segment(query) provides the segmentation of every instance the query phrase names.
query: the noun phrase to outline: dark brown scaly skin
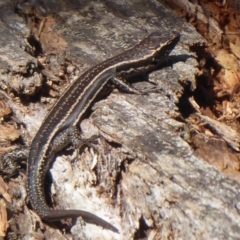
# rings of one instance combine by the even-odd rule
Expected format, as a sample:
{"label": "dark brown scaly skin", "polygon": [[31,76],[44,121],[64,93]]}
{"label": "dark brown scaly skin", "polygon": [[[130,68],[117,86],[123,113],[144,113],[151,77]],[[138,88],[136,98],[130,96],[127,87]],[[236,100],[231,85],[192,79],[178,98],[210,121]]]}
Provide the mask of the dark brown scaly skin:
{"label": "dark brown scaly skin", "polygon": [[81,216],[85,221],[97,224],[117,232],[119,232],[114,226],[93,214],[80,210],[53,210],[46,204],[44,185],[46,175],[53,160],[57,152],[66,146],[70,143],[76,145],[82,143],[76,135],[76,129],[82,119],[97,95],[112,78],[120,79],[131,76],[148,73],[158,68],[178,42],[180,38],[180,34],[172,32],[168,33],[160,33],[156,32],[151,34],[130,50],[126,51],[95,66],[85,72],[75,81],[71,84],[46,117],[32,142],[28,160],[28,167],[27,171],[28,177],[28,188],[30,200],[32,207],[43,220],[50,221],[67,218],[77,217]]}

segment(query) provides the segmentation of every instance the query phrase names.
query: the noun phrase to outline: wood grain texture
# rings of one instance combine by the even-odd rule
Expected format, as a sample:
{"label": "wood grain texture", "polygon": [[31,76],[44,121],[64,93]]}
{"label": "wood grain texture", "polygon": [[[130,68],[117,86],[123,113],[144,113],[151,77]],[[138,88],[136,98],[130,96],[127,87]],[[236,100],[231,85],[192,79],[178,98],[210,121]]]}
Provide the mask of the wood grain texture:
{"label": "wood grain texture", "polygon": [[[7,84],[9,89],[19,93],[10,83],[11,76],[16,68],[21,74],[17,81],[23,83],[21,75],[27,79],[25,72],[29,62],[41,61],[58,78],[64,72],[70,81],[90,67],[132,46],[149,33],[155,30],[167,31],[172,28],[182,33],[181,42],[172,53],[173,64],[151,74],[148,78],[157,84],[162,91],[144,96],[124,94],[116,90],[107,98],[95,104],[90,118],[85,120],[81,125],[85,138],[99,132],[107,141],[99,138],[95,149],[85,149],[80,157],[69,163],[70,155],[57,158],[52,169],[54,186],[51,191],[54,195],[54,206],[61,208],[77,208],[92,212],[109,221],[121,231],[119,235],[90,224],[86,224],[79,219],[69,232],[62,234],[57,230],[41,223],[38,217],[27,208],[23,200],[26,198],[25,185],[21,175],[17,178],[19,186],[13,190],[22,196],[16,199],[12,206],[14,216],[18,221],[10,223],[12,228],[19,228],[18,239],[34,237],[41,239],[148,239],[239,239],[240,229],[239,184],[227,177],[195,155],[192,149],[179,135],[184,123],[173,120],[180,115],[176,104],[184,90],[181,83],[188,79],[194,89],[198,63],[194,52],[190,51],[188,46],[205,42],[193,28],[178,18],[159,1],[100,1],[57,1],[44,1],[47,12],[47,21],[39,38],[42,45],[42,54],[33,57],[22,50],[21,45],[30,28],[35,35],[39,28],[30,20],[31,24],[27,24],[12,11],[11,2],[0,1],[1,9],[8,9],[7,16],[2,13],[0,21],[2,25],[0,39],[6,36],[14,40],[16,49],[4,42],[5,49],[0,55],[3,72],[1,84]],[[30,100],[27,106],[16,101],[14,97],[8,100],[9,105],[26,125],[28,133],[25,141],[31,143],[31,138],[37,130],[53,99],[40,95],[40,101]],[[21,23],[23,27],[11,29],[11,17],[17,17],[16,21]],[[143,83],[137,83],[135,86],[140,88],[150,86]],[[67,83],[59,86],[60,93]],[[33,71],[37,75],[41,76],[41,71]],[[45,85],[39,85],[38,88],[44,89]],[[55,39],[55,46],[50,40]],[[21,89],[26,89],[24,83]],[[19,215],[19,208],[23,212]],[[63,226],[57,227],[62,230]],[[20,58],[21,62],[15,60]]]}

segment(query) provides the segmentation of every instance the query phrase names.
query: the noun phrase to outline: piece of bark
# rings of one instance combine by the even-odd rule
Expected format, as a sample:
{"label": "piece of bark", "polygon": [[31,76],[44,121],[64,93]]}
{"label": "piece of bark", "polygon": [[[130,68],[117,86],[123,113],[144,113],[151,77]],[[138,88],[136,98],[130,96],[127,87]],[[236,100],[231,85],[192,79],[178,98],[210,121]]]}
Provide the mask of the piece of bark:
{"label": "piece of bark", "polygon": [[210,126],[214,132],[215,132],[225,140],[234,150],[239,152],[239,147],[240,139],[237,132],[233,130],[233,129],[222,123],[210,118],[206,116],[202,116],[201,114],[197,114],[197,116],[198,116]]}
{"label": "piece of bark", "polygon": [[9,226],[8,220],[7,219],[7,215],[6,204],[2,198],[0,201],[0,237],[5,237],[7,232],[7,230]]}
{"label": "piece of bark", "polygon": [[[70,156],[57,157],[51,170],[54,184],[51,189],[57,207],[67,209],[74,208],[90,211],[110,222],[119,229],[120,235],[97,226],[84,223],[80,218],[71,229],[71,234],[66,232],[66,238],[90,239],[136,239],[140,238],[167,239],[236,239],[240,238],[239,195],[240,185],[227,177],[195,155],[190,147],[178,134],[184,124],[173,119],[180,115],[176,105],[184,90],[180,83],[188,79],[194,89],[198,63],[193,52],[189,52],[188,45],[204,44],[204,40],[197,34],[193,28],[178,18],[159,1],[134,1],[116,2],[103,0],[98,2],[92,1],[71,2],[61,1],[44,1],[48,14],[40,35],[37,28],[31,30],[38,36],[42,46],[43,55],[34,57],[23,55],[20,47],[13,51],[22,56],[21,66],[28,66],[27,62],[41,61],[57,77],[64,71],[70,80],[75,79],[82,72],[97,63],[123,51],[139,41],[149,33],[156,30],[167,31],[173,29],[181,32],[181,42],[172,52],[173,65],[152,73],[149,78],[162,89],[162,93],[153,93],[146,96],[125,94],[115,91],[106,99],[94,104],[92,116],[81,124],[85,137],[99,133],[109,141],[99,139],[95,150],[85,149],[81,155],[70,164],[69,160]],[[21,226],[18,238],[27,239],[34,236],[40,239],[60,238],[59,230],[40,224],[40,219],[21,202],[26,196],[25,185],[21,175],[17,178],[19,186],[10,185],[15,200],[11,208],[18,220],[16,226]],[[9,104],[20,120],[24,122],[31,138],[35,133],[48,109],[43,104],[33,101],[19,111],[20,103],[14,102],[14,97]],[[6,63],[4,68],[6,73],[11,69],[12,55],[8,53],[10,61],[1,60]],[[2,1],[1,6],[9,7],[8,3]],[[147,87],[144,83],[135,85],[137,87]],[[8,19],[4,18],[6,25],[10,26]],[[25,67],[19,70],[24,75]],[[31,95],[28,91],[18,92]],[[51,39],[57,40],[53,46]],[[11,84],[7,86],[17,91]],[[8,17],[15,14],[9,12]],[[25,212],[18,215],[19,210]],[[49,57],[47,63],[44,57]]]}

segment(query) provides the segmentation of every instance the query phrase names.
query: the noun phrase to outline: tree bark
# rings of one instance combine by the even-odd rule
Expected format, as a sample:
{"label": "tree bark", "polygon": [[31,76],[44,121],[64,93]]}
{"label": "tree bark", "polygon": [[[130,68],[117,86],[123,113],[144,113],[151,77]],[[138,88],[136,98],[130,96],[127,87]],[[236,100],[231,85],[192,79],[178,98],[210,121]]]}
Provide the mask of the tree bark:
{"label": "tree bark", "polygon": [[[86,148],[75,158],[69,154],[61,155],[57,158],[51,170],[53,181],[51,192],[55,208],[74,209],[81,209],[92,212],[110,222],[120,230],[119,234],[103,229],[98,226],[85,223],[79,219],[73,225],[70,230],[64,225],[46,225],[26,206],[26,176],[22,174],[9,182],[10,194],[13,201],[8,207],[10,211],[9,220],[12,219],[8,233],[8,238],[16,236],[21,239],[37,238],[42,239],[204,239],[240,239],[239,193],[240,184],[229,178],[197,156],[189,145],[181,136],[181,132],[186,125],[178,119],[182,118],[177,105],[184,91],[183,86],[186,80],[195,88],[195,79],[199,65],[195,53],[188,48],[197,44],[204,49],[205,41],[193,28],[175,15],[160,1],[108,1],[104,0],[94,1],[54,1],[34,2],[20,2],[14,7],[18,14],[14,13],[12,3],[0,0],[0,22],[1,26],[0,42],[1,86],[5,101],[19,121],[26,125],[19,130],[26,145],[30,145],[32,139],[52,104],[67,86],[69,81],[73,80],[90,67],[131,47],[153,31],[169,31],[173,29],[181,33],[181,40],[172,53],[169,61],[164,68],[149,74],[149,80],[157,85],[161,92],[147,95],[136,95],[121,93],[116,89],[105,99],[95,103],[90,117],[85,119],[80,125],[85,138],[99,133],[104,138],[99,138],[94,148]],[[140,79],[134,86],[138,88],[152,87]],[[62,234],[58,229],[67,231]]]}

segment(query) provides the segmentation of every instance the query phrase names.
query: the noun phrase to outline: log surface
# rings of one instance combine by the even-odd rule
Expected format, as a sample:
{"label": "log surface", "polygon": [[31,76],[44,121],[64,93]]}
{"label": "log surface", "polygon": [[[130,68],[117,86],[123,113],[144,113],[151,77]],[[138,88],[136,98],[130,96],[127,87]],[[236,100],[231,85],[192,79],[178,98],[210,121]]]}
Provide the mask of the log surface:
{"label": "log surface", "polygon": [[[149,80],[156,83],[161,92],[142,96],[121,93],[115,90],[105,99],[95,103],[91,116],[81,123],[84,138],[98,133],[106,139],[99,138],[94,149],[84,149],[81,155],[69,162],[74,157],[68,154],[57,158],[51,170],[53,181],[51,189],[54,201],[54,207],[67,209],[74,208],[90,211],[110,222],[119,229],[120,235],[97,226],[86,224],[79,218],[70,230],[66,228],[64,233],[60,233],[66,225],[44,225],[26,204],[26,178],[23,173],[8,183],[11,189],[13,202],[8,205],[14,220],[10,222],[9,238],[15,236],[21,239],[142,239],[240,239],[240,202],[240,185],[223,174],[197,156],[180,134],[185,124],[177,120],[180,115],[177,104],[184,91],[182,83],[187,80],[195,87],[195,77],[198,71],[198,63],[195,53],[188,49],[190,45],[204,45],[205,41],[192,27],[181,20],[159,1],[108,1],[104,0],[94,1],[63,1],[44,1],[44,12],[39,1],[29,3],[19,3],[15,14],[13,3],[9,1],[0,1],[0,60],[1,72],[0,83],[1,91],[12,93],[5,100],[11,108],[19,121],[24,122],[26,131],[21,129],[25,144],[30,146],[31,140],[58,94],[50,86],[57,86],[60,95],[67,86],[67,82],[75,79],[86,69],[133,46],[149,33],[156,30],[165,31],[175,30],[181,32],[181,41],[171,54],[172,64],[168,64],[163,68],[150,74]],[[144,82],[139,82],[133,85],[139,88],[152,87]],[[38,44],[31,45],[35,40]]]}

